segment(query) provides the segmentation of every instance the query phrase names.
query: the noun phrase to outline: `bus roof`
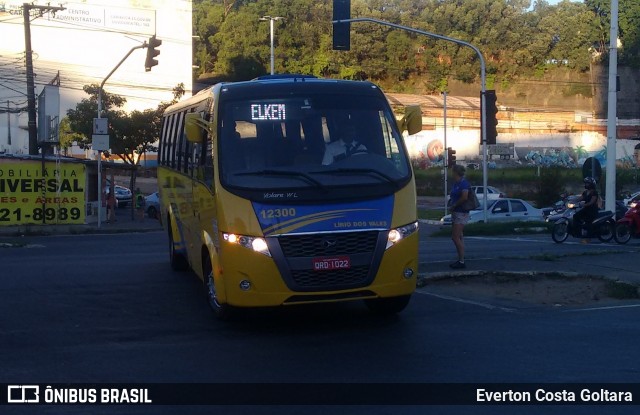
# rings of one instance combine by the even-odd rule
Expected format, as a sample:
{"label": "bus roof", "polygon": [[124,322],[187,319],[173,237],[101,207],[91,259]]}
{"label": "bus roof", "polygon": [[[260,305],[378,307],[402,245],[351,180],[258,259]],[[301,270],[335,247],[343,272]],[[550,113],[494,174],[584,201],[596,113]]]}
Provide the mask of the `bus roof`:
{"label": "bus roof", "polygon": [[287,86],[288,92],[299,91],[304,91],[310,93],[330,93],[367,95],[380,96],[381,92],[379,88],[371,82],[365,81],[352,81],[318,78],[306,75],[274,75],[261,77],[248,81],[221,84],[221,90],[231,92],[234,98],[253,98],[256,94],[265,95],[278,95],[283,93],[283,86]]}
{"label": "bus roof", "polygon": [[280,74],[278,75],[268,75],[247,81],[233,82],[223,82],[199,91],[196,95],[183,100],[167,108],[166,113],[171,113],[178,110],[195,106],[208,99],[221,93],[227,96],[231,96],[235,99],[250,99],[259,96],[280,95],[284,92],[282,86],[286,86],[289,92],[303,91],[309,93],[322,93],[351,94],[375,96],[381,96],[383,92],[374,84],[367,81],[353,81],[318,78],[310,75]]}

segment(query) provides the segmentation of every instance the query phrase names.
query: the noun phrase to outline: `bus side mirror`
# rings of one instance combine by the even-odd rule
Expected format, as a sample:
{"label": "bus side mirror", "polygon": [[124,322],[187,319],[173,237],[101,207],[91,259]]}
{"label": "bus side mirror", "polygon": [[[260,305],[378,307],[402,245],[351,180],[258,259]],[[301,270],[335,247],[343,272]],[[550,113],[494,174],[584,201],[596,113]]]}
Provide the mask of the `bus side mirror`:
{"label": "bus side mirror", "polygon": [[412,135],[422,131],[422,114],[421,109],[419,105],[414,105],[410,106],[406,106],[404,116],[397,121],[398,127],[402,133],[404,130],[408,131],[409,135]]}
{"label": "bus side mirror", "polygon": [[188,141],[194,143],[201,143],[203,138],[203,131],[207,128],[207,124],[201,117],[200,113],[187,113],[185,119],[185,134]]}

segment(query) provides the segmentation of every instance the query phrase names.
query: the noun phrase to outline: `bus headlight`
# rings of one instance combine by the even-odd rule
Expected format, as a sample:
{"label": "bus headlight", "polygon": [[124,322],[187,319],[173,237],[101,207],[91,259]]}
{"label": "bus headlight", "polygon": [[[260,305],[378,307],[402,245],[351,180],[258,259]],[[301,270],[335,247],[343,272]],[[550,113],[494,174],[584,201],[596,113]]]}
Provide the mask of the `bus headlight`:
{"label": "bus headlight", "polygon": [[388,239],[385,250],[389,248],[418,230],[418,221],[410,224],[397,228],[390,230],[388,234]]}
{"label": "bus headlight", "polygon": [[267,244],[264,238],[259,237],[255,237],[240,235],[229,233],[223,233],[223,239],[227,242],[233,244],[237,244],[249,249],[267,256],[271,257],[271,255]]}

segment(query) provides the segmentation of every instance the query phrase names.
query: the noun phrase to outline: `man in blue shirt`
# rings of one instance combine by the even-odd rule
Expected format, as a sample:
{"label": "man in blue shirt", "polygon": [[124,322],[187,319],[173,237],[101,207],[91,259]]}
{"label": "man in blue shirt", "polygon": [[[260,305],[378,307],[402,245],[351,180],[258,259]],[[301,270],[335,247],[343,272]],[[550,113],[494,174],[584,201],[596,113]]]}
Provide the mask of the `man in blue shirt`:
{"label": "man in blue shirt", "polygon": [[454,165],[452,168],[453,177],[455,181],[450,194],[449,205],[449,209],[452,219],[452,240],[456,248],[458,260],[450,264],[450,268],[461,269],[466,267],[464,258],[465,254],[465,250],[463,236],[463,229],[469,219],[469,212],[463,208],[463,203],[467,200],[471,187],[465,177],[465,168],[460,165]]}

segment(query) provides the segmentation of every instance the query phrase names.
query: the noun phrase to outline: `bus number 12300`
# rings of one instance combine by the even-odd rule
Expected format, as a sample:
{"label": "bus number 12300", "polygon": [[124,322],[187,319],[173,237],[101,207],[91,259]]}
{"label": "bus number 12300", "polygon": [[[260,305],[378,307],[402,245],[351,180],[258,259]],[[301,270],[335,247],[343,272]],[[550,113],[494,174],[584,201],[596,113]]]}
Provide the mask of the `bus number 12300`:
{"label": "bus number 12300", "polygon": [[297,213],[295,208],[286,208],[282,209],[271,209],[261,210],[260,213],[263,219],[281,218],[288,217],[295,217]]}

